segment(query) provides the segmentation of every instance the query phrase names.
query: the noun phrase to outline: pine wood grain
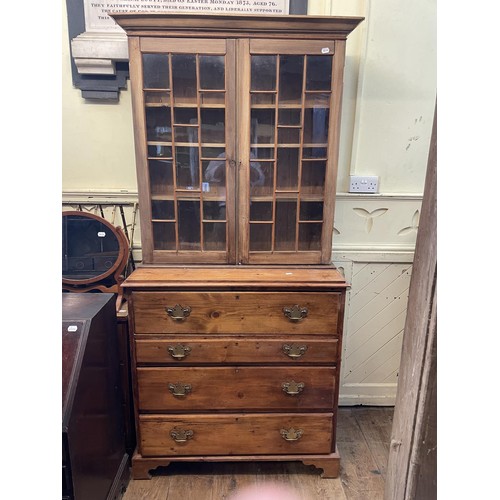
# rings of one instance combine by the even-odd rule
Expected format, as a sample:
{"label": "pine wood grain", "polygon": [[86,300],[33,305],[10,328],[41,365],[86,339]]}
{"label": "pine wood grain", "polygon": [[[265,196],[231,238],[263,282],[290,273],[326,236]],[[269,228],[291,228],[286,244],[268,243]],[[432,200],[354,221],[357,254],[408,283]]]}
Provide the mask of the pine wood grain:
{"label": "pine wood grain", "polygon": [[[298,410],[302,409],[315,410],[321,409],[326,410],[333,407],[333,390],[335,383],[335,368],[325,367],[187,367],[137,368],[139,395],[139,409],[146,411],[202,411],[207,408],[214,410],[228,410],[237,411],[243,407],[248,410]],[[189,392],[184,396],[174,396],[169,390],[169,384],[181,384],[190,386]],[[282,389],[282,384],[292,382],[303,384],[303,388],[299,394],[288,394]]]}
{"label": "pine wood grain", "polygon": [[[291,365],[314,363],[336,363],[338,354],[338,338],[326,338],[322,339],[291,336],[286,336],[276,339],[271,339],[264,337],[255,337],[250,340],[243,337],[230,337],[219,339],[208,337],[171,335],[166,338],[159,336],[153,339],[142,337],[136,339],[137,362],[141,364],[168,364],[179,366],[186,364],[249,363],[253,364],[274,363],[285,363]],[[298,358],[291,358],[284,352],[284,346],[292,346],[305,348],[305,352]],[[180,359],[174,359],[168,348],[174,348],[179,345],[188,350],[184,358]]]}
{"label": "pine wood grain", "polygon": [[[300,293],[272,292],[263,293],[243,292],[138,292],[134,294],[135,320],[135,334],[153,333],[230,334],[235,332],[242,333],[279,334],[286,332],[292,334],[336,334],[341,298],[340,293],[312,293],[304,292]],[[295,322],[285,316],[283,309],[295,305],[307,309],[307,317]],[[177,320],[168,315],[166,309],[177,305],[190,308],[190,313],[185,319]]]}
{"label": "pine wood grain", "polygon": [[[140,266],[123,282],[122,287],[147,288],[168,286],[169,289],[206,286],[215,287],[243,287],[247,285],[275,288],[297,286],[311,288],[345,288],[347,284],[344,277],[336,268],[328,266],[314,267],[305,266],[265,267],[223,266],[177,266],[156,267]],[[200,278],[200,271],[203,271],[203,282]]]}

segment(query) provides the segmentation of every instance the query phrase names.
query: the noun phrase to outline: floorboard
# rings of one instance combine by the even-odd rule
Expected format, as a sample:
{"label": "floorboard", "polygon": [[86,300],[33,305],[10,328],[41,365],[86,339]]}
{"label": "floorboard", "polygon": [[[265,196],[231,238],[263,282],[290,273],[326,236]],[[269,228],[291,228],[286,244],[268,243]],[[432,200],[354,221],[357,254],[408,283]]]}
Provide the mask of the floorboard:
{"label": "floorboard", "polygon": [[299,462],[274,463],[270,462],[238,463],[173,463],[167,468],[160,468],[154,471],[152,480],[131,480],[122,500],[227,500],[239,489],[249,485],[267,482],[282,482],[292,486],[304,500],[383,500],[385,478],[392,424],[393,408],[357,406],[359,407],[339,407],[337,442],[341,458],[341,470],[340,477],[335,479],[321,479],[319,470],[312,466],[307,466]]}

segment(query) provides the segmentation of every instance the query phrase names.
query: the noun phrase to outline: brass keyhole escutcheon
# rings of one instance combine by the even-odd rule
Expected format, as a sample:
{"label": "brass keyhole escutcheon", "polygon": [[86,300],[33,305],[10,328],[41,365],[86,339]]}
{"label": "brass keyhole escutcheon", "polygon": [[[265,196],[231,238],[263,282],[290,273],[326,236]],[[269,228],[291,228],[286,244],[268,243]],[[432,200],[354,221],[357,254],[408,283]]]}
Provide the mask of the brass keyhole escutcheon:
{"label": "brass keyhole escutcheon", "polygon": [[187,306],[184,307],[178,304],[177,304],[173,307],[166,306],[166,310],[167,314],[173,319],[179,321],[183,320],[189,316],[191,311],[191,307]]}
{"label": "brass keyhole escutcheon", "polygon": [[194,431],[192,430],[187,430],[175,428],[171,430],[170,435],[173,440],[178,443],[182,443],[187,441],[193,437],[194,435]]}
{"label": "brass keyhole escutcheon", "polygon": [[282,438],[288,441],[295,441],[299,440],[302,436],[303,434],[303,430],[301,429],[297,429],[292,428],[288,429],[281,429],[280,432]]}
{"label": "brass keyhole escutcheon", "polygon": [[304,355],[308,348],[307,345],[301,345],[297,344],[293,343],[295,344],[285,344],[282,346],[282,350],[284,354],[293,359],[297,359]]}
{"label": "brass keyhole escutcheon", "polygon": [[168,346],[167,350],[170,355],[173,359],[180,360],[184,359],[191,352],[191,348],[189,346],[185,346],[181,344],[178,344],[174,346]]}
{"label": "brass keyhole escutcheon", "polygon": [[308,313],[308,309],[297,305],[297,304],[291,307],[284,307],[283,310],[284,315],[292,322],[297,322],[302,320],[307,317]]}
{"label": "brass keyhole escutcheon", "polygon": [[169,383],[168,388],[172,395],[176,397],[182,397],[187,395],[191,392],[192,388],[193,387],[189,384],[179,383]]}
{"label": "brass keyhole escutcheon", "polygon": [[298,383],[292,380],[293,381],[282,383],[282,389],[286,394],[291,395],[296,395],[300,394],[303,390],[305,386],[306,385],[302,382]]}

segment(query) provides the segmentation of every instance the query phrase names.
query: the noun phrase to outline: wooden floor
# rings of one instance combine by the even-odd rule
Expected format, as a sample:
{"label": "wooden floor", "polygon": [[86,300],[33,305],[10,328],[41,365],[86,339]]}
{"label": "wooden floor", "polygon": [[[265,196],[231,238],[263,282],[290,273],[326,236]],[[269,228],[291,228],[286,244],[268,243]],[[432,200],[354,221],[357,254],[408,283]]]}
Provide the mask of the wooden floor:
{"label": "wooden floor", "polygon": [[383,500],[384,484],[385,480],[393,413],[393,408],[375,407],[345,407],[339,409],[338,428],[338,447],[341,458],[341,476],[335,479],[321,479],[319,470],[311,466],[307,466],[297,462],[275,463],[264,462],[244,463],[209,463],[173,464],[166,468],[156,470],[151,480],[132,480],[122,500],[225,500],[239,488],[252,484],[269,481],[286,483],[294,487],[305,500],[328,500],[332,499],[365,500]]}

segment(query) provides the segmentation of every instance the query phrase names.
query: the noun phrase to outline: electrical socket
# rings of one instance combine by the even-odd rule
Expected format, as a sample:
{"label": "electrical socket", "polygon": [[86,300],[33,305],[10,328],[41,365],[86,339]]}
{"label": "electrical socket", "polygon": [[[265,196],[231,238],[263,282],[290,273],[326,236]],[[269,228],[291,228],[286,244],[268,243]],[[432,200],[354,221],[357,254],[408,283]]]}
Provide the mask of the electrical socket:
{"label": "electrical socket", "polygon": [[350,178],[349,193],[378,193],[378,176],[355,176],[351,175]]}

